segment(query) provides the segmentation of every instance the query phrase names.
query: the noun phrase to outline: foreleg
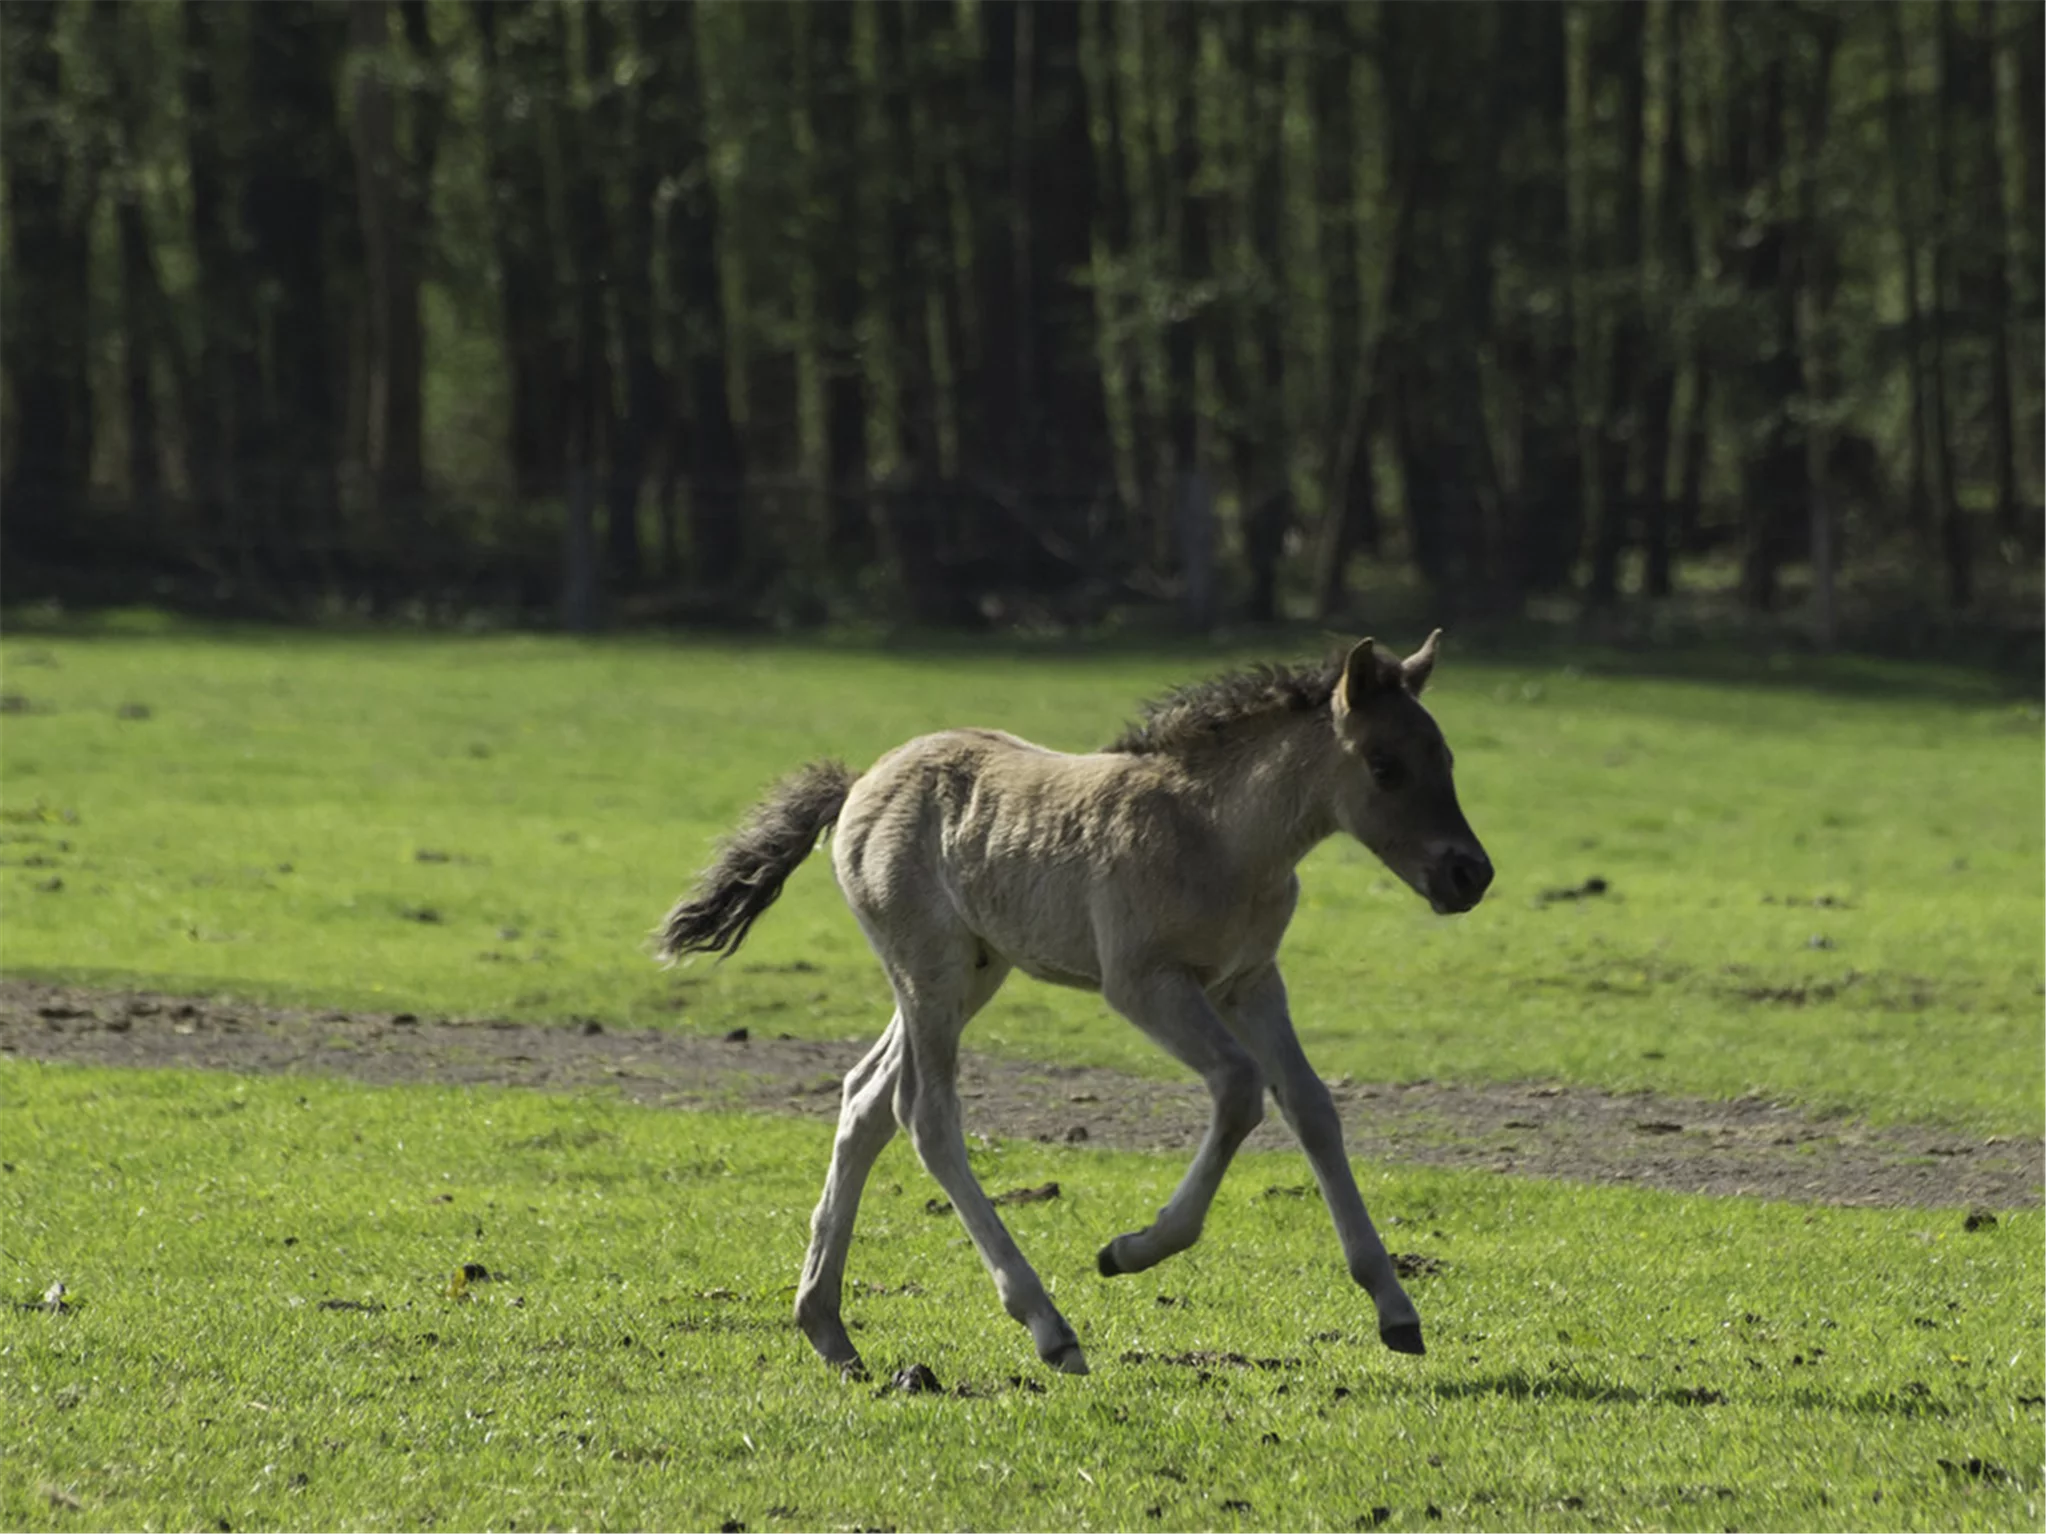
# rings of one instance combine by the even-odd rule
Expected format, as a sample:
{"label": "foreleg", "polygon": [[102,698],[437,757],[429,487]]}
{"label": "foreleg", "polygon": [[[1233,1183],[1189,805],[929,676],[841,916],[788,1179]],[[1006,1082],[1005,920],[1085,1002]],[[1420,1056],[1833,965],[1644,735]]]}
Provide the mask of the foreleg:
{"label": "foreleg", "polygon": [[1401,1286],[1390,1257],[1367,1212],[1345,1151],[1340,1119],[1327,1088],[1306,1059],[1290,1017],[1285,988],[1276,966],[1268,966],[1237,991],[1226,1011],[1241,1042],[1261,1063],[1285,1118],[1303,1147],[1333,1220],[1351,1276],[1374,1300],[1381,1339],[1392,1350],[1416,1355],[1425,1352],[1417,1311]]}
{"label": "foreleg", "polygon": [[1212,1105],[1209,1129],[1181,1181],[1150,1227],[1118,1236],[1101,1249],[1096,1263],[1104,1277],[1142,1271],[1191,1246],[1199,1237],[1212,1202],[1237,1149],[1263,1117],[1264,1074],[1256,1061],[1232,1036],[1193,977],[1181,971],[1156,971],[1112,980],[1104,986],[1103,997],[1162,1047],[1200,1074],[1209,1091]]}

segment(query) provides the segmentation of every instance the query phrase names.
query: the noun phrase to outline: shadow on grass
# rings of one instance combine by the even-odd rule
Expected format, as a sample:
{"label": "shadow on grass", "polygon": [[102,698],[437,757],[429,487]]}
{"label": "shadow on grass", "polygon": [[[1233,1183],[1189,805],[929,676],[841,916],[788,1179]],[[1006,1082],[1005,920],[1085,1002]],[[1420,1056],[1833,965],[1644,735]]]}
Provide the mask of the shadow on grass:
{"label": "shadow on grass", "polygon": [[[940,661],[1014,659],[1054,662],[1143,662],[1185,668],[1187,680],[1255,660],[1310,662],[1339,652],[1367,632],[1396,648],[1416,646],[1431,628],[1444,626],[1448,657],[1536,674],[1571,671],[1588,676],[1804,691],[1885,702],[1919,699],[1967,705],[2042,697],[2042,651],[2038,629],[2004,630],[1985,624],[1977,635],[1940,633],[1917,642],[1903,632],[1879,645],[1842,644],[1830,653],[1816,650],[1807,636],[1782,625],[1719,628],[1667,636],[1596,636],[1573,624],[1523,619],[1440,623],[1424,612],[1415,617],[1396,613],[1339,628],[1291,622],[1229,628],[1198,636],[1157,624],[1110,630],[966,633],[908,629],[855,629],[844,633],[743,638],[736,643],[797,648],[828,643],[833,650]],[[718,637],[674,635],[678,643]]]}
{"label": "shadow on grass", "polygon": [[1421,1393],[1442,1401],[1501,1399],[1519,1402],[1569,1400],[1591,1404],[1636,1405],[1655,1399],[1635,1387],[1608,1383],[1571,1371],[1536,1373],[1518,1367],[1459,1379],[1430,1381],[1417,1385],[1394,1378],[1377,1378],[1354,1393],[1381,1400],[1409,1400]]}
{"label": "shadow on grass", "polygon": [[[1420,1386],[1418,1391],[1444,1402],[1496,1399],[1518,1402],[1571,1401],[1597,1405],[1645,1405],[1704,1411],[1729,1404],[1727,1393],[1707,1387],[1643,1390],[1574,1371],[1534,1372],[1516,1367],[1459,1379],[1433,1381]],[[1947,1418],[1954,1409],[1915,1381],[1896,1389],[1867,1389],[1845,1394],[1802,1386],[1774,1399],[1795,1412],[1889,1419]],[[1387,1400],[1413,1398],[1417,1390],[1394,1379],[1382,1379],[1358,1393]]]}
{"label": "shadow on grass", "polygon": [[1953,1415],[1953,1408],[1916,1381],[1897,1389],[1865,1389],[1848,1394],[1807,1387],[1795,1388],[1782,1398],[1787,1405],[1799,1412],[1893,1419],[1946,1418]]}
{"label": "shadow on grass", "polygon": [[[1978,639],[1943,634],[1915,643],[1904,633],[1877,649],[1850,647],[1819,654],[1804,636],[1778,625],[1674,635],[1600,638],[1564,622],[1471,622],[1450,627],[1451,656],[1537,675],[1562,671],[1586,676],[1801,691],[1886,702],[1916,700],[1973,706],[2042,697],[2041,647],[2037,630],[1983,630]],[[1255,659],[1306,661],[1327,655],[1367,628],[1393,645],[1418,643],[1433,622],[1388,612],[1382,622],[1333,628],[1291,622],[1190,635],[1157,620],[1115,629],[973,633],[866,625],[777,633],[728,629],[624,628],[594,637],[559,636],[564,644],[600,649],[701,647],[735,652],[860,654],[947,663],[1020,659],[1048,663],[1153,663],[1184,672],[1186,681]],[[265,647],[300,644],[441,641],[456,645],[511,633],[545,633],[516,625],[458,628],[348,620],[300,625],[181,616],[158,608],[77,610],[18,603],[0,614],[0,631],[15,640],[182,639]]]}
{"label": "shadow on grass", "polygon": [[1435,1382],[1430,1393],[1445,1401],[1491,1398],[1502,1398],[1516,1401],[1569,1400],[1592,1404],[1637,1405],[1650,1398],[1634,1387],[1607,1383],[1572,1371],[1538,1375],[1523,1369],[1512,1369],[1463,1380]]}

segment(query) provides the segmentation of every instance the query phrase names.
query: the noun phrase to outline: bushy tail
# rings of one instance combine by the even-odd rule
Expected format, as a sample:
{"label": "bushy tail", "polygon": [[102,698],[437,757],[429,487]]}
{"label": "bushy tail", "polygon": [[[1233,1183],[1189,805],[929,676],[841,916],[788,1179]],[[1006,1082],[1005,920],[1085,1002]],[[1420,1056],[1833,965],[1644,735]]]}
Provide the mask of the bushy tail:
{"label": "bushy tail", "polygon": [[810,854],[824,830],[835,823],[857,775],[837,760],[809,764],[782,779],[721,844],[718,855],[699,877],[694,890],[675,905],[656,932],[658,956],[671,961],[694,952],[733,953],[744,940],[753,924],[774,903],[790,873]]}

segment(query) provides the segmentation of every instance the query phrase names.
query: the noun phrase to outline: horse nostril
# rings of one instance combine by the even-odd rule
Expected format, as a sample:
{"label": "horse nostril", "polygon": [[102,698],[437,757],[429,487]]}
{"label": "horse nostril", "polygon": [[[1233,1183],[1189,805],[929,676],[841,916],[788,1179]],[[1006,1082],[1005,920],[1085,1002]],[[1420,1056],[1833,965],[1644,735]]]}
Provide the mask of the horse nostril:
{"label": "horse nostril", "polygon": [[1491,882],[1493,871],[1488,859],[1459,854],[1451,864],[1450,873],[1452,886],[1459,897],[1473,900],[1482,894]]}

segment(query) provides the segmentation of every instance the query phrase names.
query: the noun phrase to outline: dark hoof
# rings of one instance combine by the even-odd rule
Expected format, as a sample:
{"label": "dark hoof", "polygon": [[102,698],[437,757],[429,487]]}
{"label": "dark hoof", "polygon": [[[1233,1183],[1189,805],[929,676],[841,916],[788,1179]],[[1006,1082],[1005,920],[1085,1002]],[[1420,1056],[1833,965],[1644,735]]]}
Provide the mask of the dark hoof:
{"label": "dark hoof", "polygon": [[1070,1375],[1083,1376],[1089,1374],[1090,1370],[1080,1346],[1076,1341],[1064,1345],[1044,1361],[1060,1372]]}
{"label": "dark hoof", "polygon": [[1411,1322],[1380,1329],[1381,1340],[1392,1351],[1421,1357],[1426,1351],[1419,1322]]}
{"label": "dark hoof", "polygon": [[1122,1271],[1113,1254],[1113,1241],[1100,1249],[1097,1255],[1097,1268],[1100,1275],[1109,1278],[1120,1276]]}

